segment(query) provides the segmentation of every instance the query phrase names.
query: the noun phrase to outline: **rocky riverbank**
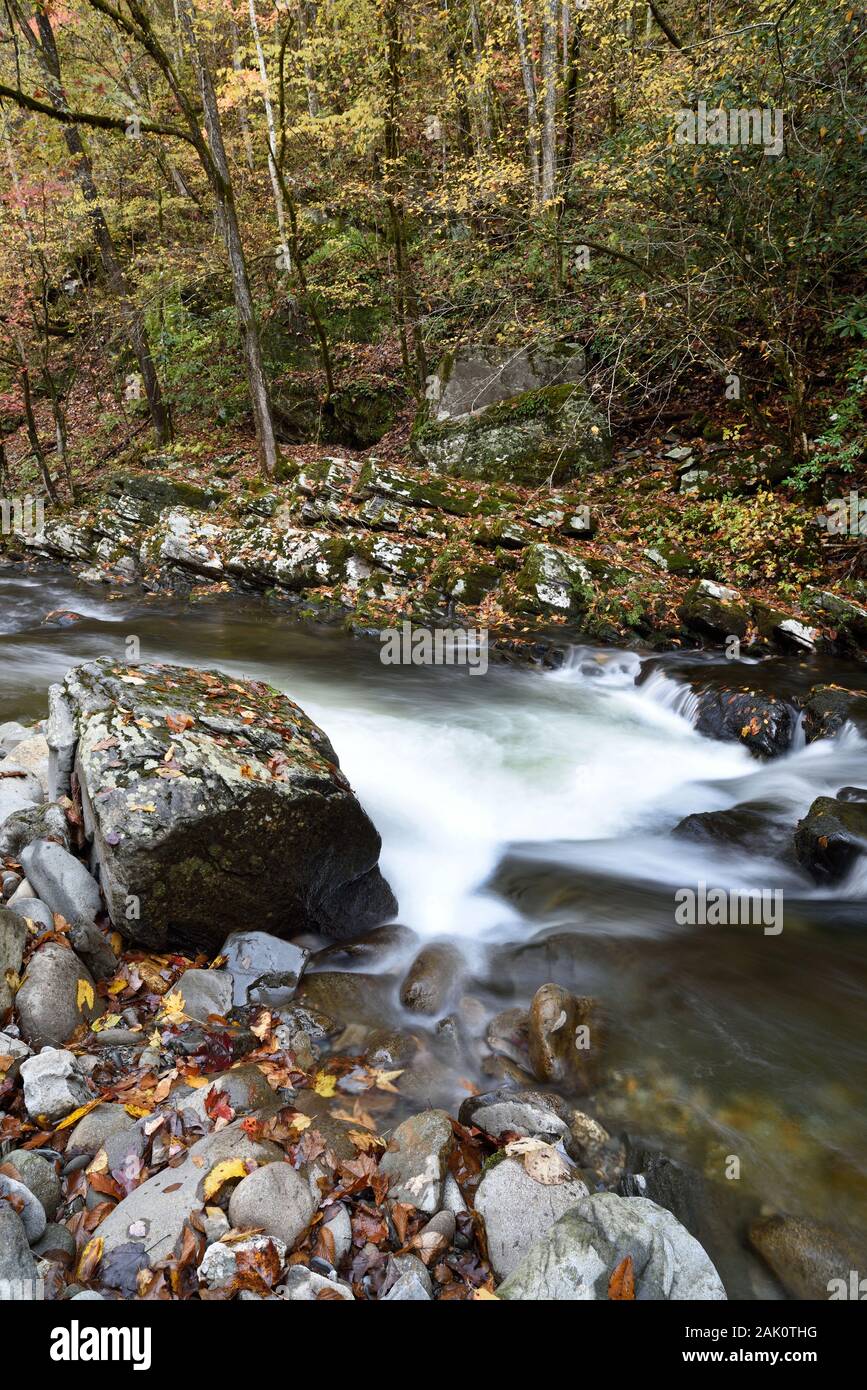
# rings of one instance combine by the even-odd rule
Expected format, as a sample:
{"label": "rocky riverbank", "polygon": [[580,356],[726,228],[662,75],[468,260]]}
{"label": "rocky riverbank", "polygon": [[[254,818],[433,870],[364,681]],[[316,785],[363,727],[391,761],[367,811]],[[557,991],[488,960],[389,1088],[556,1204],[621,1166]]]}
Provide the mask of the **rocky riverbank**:
{"label": "rocky riverbank", "polygon": [[[0,912],[0,1275],[7,1296],[29,1297],[41,1279],[48,1298],[525,1299],[828,1298],[828,1283],[860,1265],[847,1240],[824,1226],[767,1211],[600,1118],[601,1093],[619,1084],[609,1071],[604,1009],[549,980],[520,1006],[492,1016],[473,991],[472,971],[454,942],[423,941],[393,920],[399,910],[377,866],[379,839],[345,780],[327,736],[279,691],[214,672],[97,662],[75,668],[54,691],[43,728],[0,727],[0,849],[4,905]],[[857,817],[860,803],[845,790],[835,814]],[[830,861],[845,853],[833,838],[819,837]]]}
{"label": "rocky riverbank", "polygon": [[[83,581],[119,589],[141,584],[148,593],[205,593],[228,588],[280,596],[300,615],[344,623],[352,631],[381,630],[408,621],[431,626],[483,627],[503,657],[532,654],[527,633],[542,637],[542,651],[578,637],[659,648],[710,646],[751,654],[811,652],[860,657],[867,651],[867,607],[848,595],[805,583],[796,600],[728,581],[724,552],[687,555],[662,541],[641,546],[633,512],[623,515],[613,476],[543,488],[443,476],[417,467],[321,457],[309,462],[286,460],[272,487],[230,479],[220,486],[181,483],[153,459],[147,472],[118,472],[85,504],[47,518],[43,527],[21,529],[0,539],[4,561],[67,563]],[[683,498],[669,495],[670,477],[658,495],[647,496],[644,529],[649,542],[665,524],[676,525]]]}

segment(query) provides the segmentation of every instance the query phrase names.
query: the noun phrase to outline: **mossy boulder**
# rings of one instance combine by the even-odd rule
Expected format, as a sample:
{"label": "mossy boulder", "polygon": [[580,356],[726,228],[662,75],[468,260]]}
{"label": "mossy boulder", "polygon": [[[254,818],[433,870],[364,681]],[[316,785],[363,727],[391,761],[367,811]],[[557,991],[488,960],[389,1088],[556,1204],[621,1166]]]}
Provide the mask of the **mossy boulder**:
{"label": "mossy boulder", "polygon": [[61,685],[52,687],[48,733],[54,794],[68,795],[73,772],[81,789],[86,833],[92,840],[104,896],[113,923],[125,936],[159,950],[172,938],[215,952],[230,931],[256,927],[281,936],[309,928],[337,938],[361,932],[395,914],[396,902],[378,867],[380,837],[353,794],[327,736],[284,694],[262,683],[237,681],[222,673],[155,664],[124,667],[105,658],[72,669]]}
{"label": "mossy boulder", "polygon": [[716,642],[723,642],[731,636],[742,639],[746,636],[750,621],[749,609],[742,601],[737,591],[709,580],[701,580],[688,591],[678,611],[684,626],[692,633]]}
{"label": "mossy boulder", "polygon": [[867,803],[820,796],[812,804],[807,814],[798,824],[794,837],[794,848],[797,859],[819,882],[828,883],[838,882],[847,876],[859,858],[867,854]]}
{"label": "mossy boulder", "polygon": [[522,611],[539,615],[557,615],[574,620],[586,612],[592,604],[595,594],[593,579],[587,564],[564,549],[537,542],[529,547],[515,582],[515,594],[518,608]]}
{"label": "mossy boulder", "polygon": [[530,487],[565,480],[604,465],[611,453],[606,423],[594,404],[586,387],[584,355],[575,345],[562,344],[551,348],[507,349],[496,347],[466,347],[445,355],[429,382],[426,404],[418,418],[411,438],[414,454],[437,472],[485,481],[507,481]]}

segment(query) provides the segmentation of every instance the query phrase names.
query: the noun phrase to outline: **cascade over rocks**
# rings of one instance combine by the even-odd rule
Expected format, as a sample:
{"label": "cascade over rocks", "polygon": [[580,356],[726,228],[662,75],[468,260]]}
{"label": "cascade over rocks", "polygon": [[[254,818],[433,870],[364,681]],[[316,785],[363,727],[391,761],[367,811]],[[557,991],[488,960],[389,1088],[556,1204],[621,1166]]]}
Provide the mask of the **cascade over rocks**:
{"label": "cascade over rocks", "polygon": [[128,938],[156,947],[175,937],[217,951],[229,930],[244,928],[253,920],[277,936],[308,928],[338,939],[371,928],[396,913],[396,902],[377,865],[381,839],[346,782],[328,738],[286,695],[258,682],[238,682],[221,673],[154,664],[125,667],[104,659],[74,668],[50,694],[49,738],[53,796],[68,793],[73,769],[81,789],[86,833],[92,840],[107,908],[114,925]]}

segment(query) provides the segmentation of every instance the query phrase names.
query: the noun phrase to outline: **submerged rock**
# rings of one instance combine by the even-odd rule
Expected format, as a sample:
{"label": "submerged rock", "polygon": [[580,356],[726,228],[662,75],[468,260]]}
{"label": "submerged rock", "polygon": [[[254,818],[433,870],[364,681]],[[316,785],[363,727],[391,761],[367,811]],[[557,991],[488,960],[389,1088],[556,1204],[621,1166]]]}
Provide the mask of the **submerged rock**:
{"label": "submerged rock", "polygon": [[[852,1298],[850,1271],[862,1271],[867,1261],[867,1245],[856,1243],[832,1229],[804,1219],[780,1215],[753,1223],[748,1236],[753,1247],[767,1264],[791,1297],[800,1300],[820,1300]],[[862,1297],[860,1288],[854,1297]]]}
{"label": "submerged rock", "polygon": [[461,951],[452,943],[447,941],[431,942],[423,948],[412,963],[401,986],[400,999],[404,1006],[414,1012],[435,1016],[444,1012],[457,989],[464,960]]}
{"label": "submerged rock", "polygon": [[626,1257],[632,1259],[636,1301],[716,1301],[726,1299],[724,1286],[703,1248],[670,1213],[647,1199],[602,1193],[581,1199],[531,1249],[523,1261],[497,1291],[500,1298],[508,1300],[567,1301],[608,1300],[610,1279]]}
{"label": "submerged rock", "polygon": [[596,1001],[588,997],[576,997],[556,984],[544,984],[536,993],[530,1007],[529,1032],[529,1051],[532,1070],[537,1080],[561,1084],[579,1094],[592,1090],[598,1076],[602,1041]]}
{"label": "submerged rock", "polygon": [[73,764],[82,790],[86,832],[92,837],[109,914],[120,932],[147,945],[160,946],[173,936],[216,951],[229,930],[256,921],[280,935],[309,928],[337,938],[370,928],[396,912],[396,902],[377,865],[381,839],[338,768],[336,755],[324,733],[285,695],[257,682],[237,682],[222,674],[158,665],[123,667],[105,659],[72,669],[61,686],[52,687],[49,727],[54,795],[66,791]]}

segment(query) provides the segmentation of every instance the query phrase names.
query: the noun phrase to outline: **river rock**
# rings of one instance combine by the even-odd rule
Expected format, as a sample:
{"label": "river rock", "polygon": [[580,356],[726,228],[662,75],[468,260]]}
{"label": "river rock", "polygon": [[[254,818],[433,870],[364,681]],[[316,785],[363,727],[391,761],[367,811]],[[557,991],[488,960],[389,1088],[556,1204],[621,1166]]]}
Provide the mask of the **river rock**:
{"label": "river rock", "polygon": [[207,1105],[212,1092],[225,1098],[226,1102],[238,1117],[253,1114],[266,1115],[281,1107],[280,1094],[272,1088],[261,1069],[253,1063],[243,1063],[208,1078],[209,1085],[192,1088],[188,1095],[177,1100],[178,1109],[190,1112],[204,1123],[210,1124]]}
{"label": "river rock", "polygon": [[725,849],[753,854],[757,851],[780,855],[791,849],[791,825],[780,819],[780,811],[772,802],[756,801],[741,804],[724,810],[692,813],[679,822],[672,831],[673,835],[704,844],[713,844]]}
{"label": "river rock", "polygon": [[282,1151],[271,1142],[250,1140],[242,1128],[243,1121],[238,1120],[199,1141],[190,1148],[185,1159],[175,1167],[168,1167],[149,1179],[120,1202],[93,1233],[104,1239],[105,1252],[130,1241],[143,1243],[151,1265],[170,1255],[188,1217],[207,1204],[203,1193],[204,1181],[217,1164],[230,1160],[266,1164],[283,1159]]}
{"label": "river rock", "polygon": [[280,1297],[289,1301],[319,1301],[324,1298],[342,1301],[354,1301],[354,1296],[348,1285],[340,1281],[329,1279],[301,1265],[292,1265],[288,1271],[284,1281],[276,1290]]}
{"label": "river rock", "polygon": [[410,949],[418,940],[416,933],[409,928],[398,923],[388,923],[349,941],[335,943],[315,953],[310,962],[310,968],[331,970],[362,969],[374,966],[381,969],[391,964],[392,960]]}
{"label": "river rock", "polygon": [[412,963],[401,986],[400,997],[403,1006],[415,1012],[435,1016],[445,1011],[458,986],[464,959],[459,949],[451,941],[431,942],[423,948]]}
{"label": "river rock", "polygon": [[269,1248],[275,1253],[280,1265],[284,1264],[286,1253],[286,1246],[282,1241],[272,1236],[256,1235],[234,1243],[230,1245],[223,1242],[215,1242],[207,1247],[202,1260],[197,1269],[197,1275],[200,1281],[212,1288],[226,1287],[232,1283],[238,1272],[238,1257],[244,1254],[258,1254],[267,1255]]}
{"label": "river rock", "polygon": [[821,685],[812,688],[803,704],[803,726],[805,738],[808,744],[820,739],[836,737],[848,723],[852,723],[864,730],[867,725],[867,697],[833,685]]}
{"label": "river rock", "polygon": [[37,1266],[29,1247],[23,1224],[19,1216],[8,1203],[0,1201],[0,1301],[32,1301],[38,1298],[41,1292],[39,1284]]}
{"label": "river rock", "polygon": [[758,757],[769,758],[780,755],[790,747],[796,722],[796,715],[792,706],[774,696],[761,691],[747,690],[706,689],[698,692],[698,708],[695,728],[704,736],[721,741],[738,741]]}
{"label": "river rock", "polygon": [[[19,1038],[14,1036],[10,1033],[0,1032],[0,1058],[4,1058],[0,1065],[0,1081],[5,1077],[13,1080],[19,1075],[21,1062],[33,1054],[31,1048]],[[3,976],[0,972],[0,985],[3,980]]]}
{"label": "river rock", "polygon": [[21,1063],[25,1106],[30,1117],[36,1122],[54,1125],[93,1098],[72,1052],[45,1045],[40,1052]]}
{"label": "river rock", "polygon": [[290,1249],[308,1227],[318,1204],[307,1177],[287,1163],[274,1163],[258,1169],[236,1187],[229,1202],[229,1219],[237,1229],[262,1229],[265,1234],[277,1237]]}
{"label": "river rock", "polygon": [[[44,801],[45,797],[39,780],[31,773],[24,773],[0,777],[0,827],[4,824],[8,818],[25,810],[30,810]],[[5,760],[0,771],[6,772],[6,764]]]}
{"label": "river rock", "polygon": [[0,1204],[7,1203],[12,1204],[20,1217],[28,1243],[32,1245],[42,1236],[47,1223],[46,1214],[38,1198],[25,1183],[0,1172]]}
{"label": "river rock", "polygon": [[543,1183],[533,1178],[518,1159],[501,1158],[486,1169],[476,1191],[475,1209],[484,1220],[490,1262],[497,1278],[502,1280],[518,1267],[536,1241],[543,1237],[562,1215],[588,1194],[588,1187],[577,1177],[558,1183]]}
{"label": "river rock", "polygon": [[[381,839],[345,780],[327,736],[287,697],[261,683],[235,681],[217,671],[201,672],[165,665],[122,666],[105,659],[74,668],[51,692],[48,738],[52,753],[52,793],[65,792],[73,762],[81,785],[87,833],[92,837],[109,913],[118,930],[149,946],[161,947],[171,934],[216,952],[229,929],[245,929],[252,920],[282,936],[308,928],[336,938],[362,932],[396,913],[396,903],[377,866]],[[138,900],[140,916],[127,917],[128,897]]]}
{"label": "river rock", "polygon": [[175,988],[182,996],[184,1013],[188,1018],[205,1023],[212,1014],[225,1018],[232,1006],[233,984],[232,975],[219,970],[188,969],[179,977]]}
{"label": "river rock", "polygon": [[73,923],[68,933],[68,939],[79,959],[85,963],[96,980],[108,980],[114,976],[118,967],[118,960],[106,934],[92,921],[81,919]]}
{"label": "river rock", "polygon": [[432,1296],[426,1289],[420,1278],[413,1273],[400,1276],[391,1286],[388,1292],[381,1297],[379,1301],[432,1301]]}
{"label": "river rock", "polygon": [[37,1258],[57,1261],[70,1265],[76,1256],[76,1242],[71,1232],[66,1226],[49,1221],[42,1235],[32,1248],[32,1252]]}
{"label": "river rock", "polygon": [[37,895],[53,912],[61,914],[68,922],[92,921],[100,911],[102,906],[99,887],[82,863],[60,844],[46,840],[35,840],[22,851],[21,862],[27,876]]}
{"label": "river rock", "polygon": [[262,931],[241,931],[230,934],[219,953],[225,958],[225,967],[233,984],[232,1001],[236,1007],[246,1004],[263,1004],[277,1009],[291,1002],[309,956],[310,951]]}
{"label": "river rock", "polygon": [[749,1222],[755,1218],[757,1203],[740,1192],[740,1184],[733,1182],[711,1182],[697,1169],[668,1157],[658,1149],[637,1138],[627,1138],[625,1159],[627,1169],[618,1189],[621,1195],[646,1197],[671,1213],[706,1250],[724,1283],[728,1297],[734,1299],[752,1299],[755,1295],[749,1265],[752,1261],[745,1249],[743,1238]]}
{"label": "river rock", "polygon": [[679,616],[684,625],[690,632],[717,643],[723,643],[732,636],[742,639],[746,636],[750,620],[749,610],[736,590],[706,579],[697,582],[687,593],[678,611]]}
{"label": "river rock", "polygon": [[19,1179],[37,1198],[50,1221],[54,1218],[61,1198],[61,1184],[53,1162],[42,1155],[26,1150],[19,1149],[8,1153],[3,1161],[12,1164],[17,1170]]}
{"label": "river rock", "polygon": [[831,1228],[801,1218],[780,1215],[755,1222],[749,1229],[750,1243],[777,1277],[790,1296],[798,1300],[827,1301],[835,1292],[839,1298],[851,1298],[850,1272],[858,1270],[860,1279],[867,1265],[867,1244],[863,1241],[859,1244]]}
{"label": "river rock", "polygon": [[806,816],[799,822],[794,835],[794,851],[799,862],[818,882],[835,883],[845,878],[859,858],[867,852],[867,803],[819,796],[812,804]]}
{"label": "river rock", "polygon": [[21,896],[17,891],[10,903],[14,902],[14,910],[23,920],[32,922],[48,931],[54,931],[54,916],[50,909],[37,897]]}
{"label": "river rock", "polygon": [[30,959],[26,975],[16,997],[16,1009],[22,1034],[33,1047],[56,1046],[69,1040],[84,1021],[92,1022],[102,1011],[96,999],[95,982],[87,969],[72,951],[56,942],[48,942],[37,950]]}
{"label": "river rock", "polygon": [[354,1022],[376,1027],[393,1012],[393,977],[351,972],[323,971],[313,975],[304,977],[300,989],[306,1004],[343,1023]]}
{"label": "river rock", "polygon": [[4,762],[2,770],[4,774],[14,770],[21,770],[36,778],[40,785],[43,799],[48,795],[49,780],[48,778],[49,752],[47,741],[42,733],[31,735],[17,744],[14,750]]}
{"label": "river rock", "polygon": [[135,1128],[136,1122],[123,1105],[111,1103],[102,1103],[80,1119],[70,1133],[65,1152],[66,1156],[70,1158],[78,1154],[94,1154],[115,1134],[129,1131]]}
{"label": "river rock", "polygon": [[26,923],[16,912],[0,907],[0,1022],[11,1008],[15,996],[11,983],[20,973],[22,966],[27,933]]}
{"label": "river rock", "polygon": [[544,984],[537,990],[530,1007],[529,1034],[530,1061],[533,1073],[538,1080],[561,1085],[580,1094],[592,1089],[597,1079],[601,1040],[601,1030],[595,1001],[588,997],[576,997],[556,984]]}
{"label": "river rock", "polygon": [[567,1139],[570,1134],[570,1121],[574,1110],[555,1094],[504,1087],[495,1091],[467,1097],[461,1104],[458,1118],[463,1125],[478,1127],[495,1139],[506,1133],[538,1138],[550,1143]]}
{"label": "river rock", "polygon": [[499,1297],[508,1300],[563,1301],[607,1300],[609,1279],[627,1255],[633,1262],[636,1300],[669,1301],[718,1301],[726,1298],[722,1282],[702,1247],[671,1214],[647,1199],[622,1197],[612,1193],[600,1193],[583,1198],[551,1227],[497,1291]]}
{"label": "river rock", "polygon": [[62,806],[53,802],[19,811],[7,818],[0,828],[0,857],[20,858],[21,852],[35,840],[43,839],[54,840],[69,849],[69,834],[67,817]]}
{"label": "river rock", "polygon": [[388,1149],[381,1158],[379,1168],[389,1179],[389,1195],[392,1200],[408,1203],[422,1211],[433,1214],[440,1209],[444,1179],[453,1142],[453,1133],[450,1119],[445,1111],[432,1109],[409,1118],[399,1125],[391,1137]]}
{"label": "river rock", "polygon": [[529,1011],[517,1007],[503,1011],[490,1020],[486,1030],[486,1041],[491,1050],[498,1055],[508,1058],[525,1071],[530,1073],[529,1042]]}
{"label": "river rock", "polygon": [[23,741],[32,735],[33,730],[13,720],[0,723],[0,756],[6,757]]}

